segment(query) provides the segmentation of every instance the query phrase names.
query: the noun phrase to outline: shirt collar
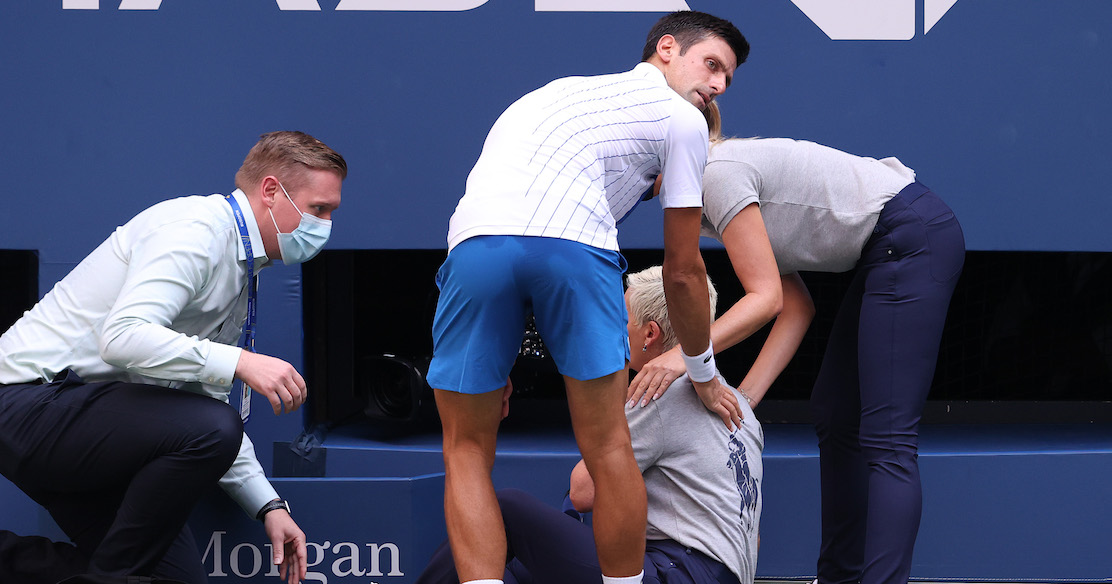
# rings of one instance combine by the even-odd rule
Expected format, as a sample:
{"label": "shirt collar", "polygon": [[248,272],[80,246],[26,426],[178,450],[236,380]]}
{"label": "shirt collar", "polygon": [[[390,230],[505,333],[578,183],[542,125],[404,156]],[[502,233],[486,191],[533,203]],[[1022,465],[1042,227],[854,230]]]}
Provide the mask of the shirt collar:
{"label": "shirt collar", "polygon": [[644,78],[651,80],[664,87],[669,87],[664,73],[659,68],[652,64],[647,62],[640,62],[632,71]]}
{"label": "shirt collar", "polygon": [[[248,231],[251,242],[252,249],[256,262],[256,270],[270,263],[266,254],[260,230],[250,204],[245,193],[241,189],[236,189],[231,195],[239,205],[243,212],[244,218]],[[246,253],[243,245],[241,244],[236,246],[237,252],[237,259],[241,261],[246,261]],[[229,213],[231,213],[231,209],[229,205]]]}

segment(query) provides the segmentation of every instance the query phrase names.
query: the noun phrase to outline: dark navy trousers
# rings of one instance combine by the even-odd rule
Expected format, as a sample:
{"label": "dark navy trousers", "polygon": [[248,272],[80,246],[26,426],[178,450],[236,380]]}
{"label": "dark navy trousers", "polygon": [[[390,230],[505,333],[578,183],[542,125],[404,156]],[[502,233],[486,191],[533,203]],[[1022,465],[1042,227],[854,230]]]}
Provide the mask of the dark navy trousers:
{"label": "dark navy trousers", "polygon": [[207,583],[197,546],[185,523],[198,499],[213,487],[234,461],[242,439],[242,424],[236,411],[221,401],[184,391],[146,385],[116,382],[86,383],[68,370],[51,383],[0,386],[0,473],[46,509],[70,539],[73,545],[0,531],[0,582],[51,583],[82,573],[109,576],[154,576],[196,584]]}
{"label": "dark navy trousers", "polygon": [[922,493],[917,459],[919,422],[932,381],[948,306],[964,263],[965,247],[961,228],[953,212],[932,192],[917,181],[905,188],[885,205],[874,232],[866,245],[836,319],[811,399],[820,453],[822,513],[821,547],[817,567],[819,583],[907,584],[921,515]]}
{"label": "dark navy trousers", "polygon": [[[506,584],[601,584],[601,574],[591,527],[525,492],[513,488],[497,491],[507,535],[508,563],[503,579]],[[671,540],[647,540],[643,584],[738,584],[738,580],[724,565],[705,555]],[[444,542],[434,553],[427,567],[415,584],[455,584],[459,582],[448,542]]]}

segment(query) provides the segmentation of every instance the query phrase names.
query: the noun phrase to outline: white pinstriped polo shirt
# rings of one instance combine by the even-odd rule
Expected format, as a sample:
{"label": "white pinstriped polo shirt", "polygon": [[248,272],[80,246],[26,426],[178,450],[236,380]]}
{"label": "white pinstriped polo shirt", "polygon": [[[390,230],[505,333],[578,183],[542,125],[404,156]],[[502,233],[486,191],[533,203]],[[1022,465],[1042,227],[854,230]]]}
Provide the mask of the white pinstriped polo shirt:
{"label": "white pinstriped polo shirt", "polygon": [[660,198],[663,208],[702,207],[702,173],[706,162],[708,142],[706,121],[700,111],[669,87],[662,72],[650,63],[641,63],[630,71],[616,74],[558,79],[520,98],[499,117],[488,135],[481,154],[467,181],[466,190],[449,223],[448,248],[477,235],[511,235],[561,238],[617,252],[617,224],[636,206],[659,173],[664,175]]}

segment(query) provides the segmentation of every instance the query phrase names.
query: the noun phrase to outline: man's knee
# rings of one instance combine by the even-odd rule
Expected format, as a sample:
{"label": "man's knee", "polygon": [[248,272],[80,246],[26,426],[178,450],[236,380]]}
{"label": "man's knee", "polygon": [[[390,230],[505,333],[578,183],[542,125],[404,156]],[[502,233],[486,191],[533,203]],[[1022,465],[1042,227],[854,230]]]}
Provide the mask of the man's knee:
{"label": "man's knee", "polygon": [[199,447],[199,451],[204,453],[206,459],[212,460],[215,464],[229,467],[239,453],[243,437],[243,423],[235,409],[222,402],[206,398],[210,403],[205,403],[203,413],[197,420],[205,420],[203,433],[196,437],[194,447]]}
{"label": "man's knee", "polygon": [[479,394],[465,394],[443,390],[434,390],[438,411],[441,419],[444,453],[446,457],[453,456],[467,457],[477,455],[493,457],[501,415],[503,394],[500,390]]}

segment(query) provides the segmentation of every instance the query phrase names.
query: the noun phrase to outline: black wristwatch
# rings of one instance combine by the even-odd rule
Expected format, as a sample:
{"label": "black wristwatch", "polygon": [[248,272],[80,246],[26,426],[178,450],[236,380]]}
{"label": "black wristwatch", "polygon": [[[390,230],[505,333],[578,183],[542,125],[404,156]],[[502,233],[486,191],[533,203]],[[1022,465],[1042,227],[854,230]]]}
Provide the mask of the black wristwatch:
{"label": "black wristwatch", "polygon": [[283,509],[292,515],[289,504],[286,500],[280,499],[274,499],[263,506],[256,515],[256,519],[262,521],[268,512],[278,509]]}

